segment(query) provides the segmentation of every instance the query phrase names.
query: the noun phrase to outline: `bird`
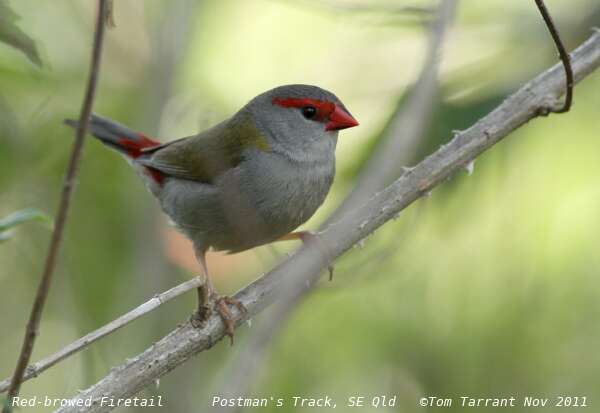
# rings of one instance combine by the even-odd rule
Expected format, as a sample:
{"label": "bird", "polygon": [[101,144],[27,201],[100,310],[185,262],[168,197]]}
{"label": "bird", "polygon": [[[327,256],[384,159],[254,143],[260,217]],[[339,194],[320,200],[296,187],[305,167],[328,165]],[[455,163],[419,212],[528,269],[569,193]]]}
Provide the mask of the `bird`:
{"label": "bird", "polygon": [[[339,131],[360,125],[338,97],[329,91],[313,85],[294,84],[276,87],[256,96],[229,118],[197,134],[164,143],[102,116],[91,114],[88,132],[110,148],[122,154],[140,175],[152,195],[157,198],[162,210],[179,231],[192,241],[194,252],[203,272],[203,285],[198,288],[198,310],[194,313],[200,326],[216,309],[224,324],[225,332],[233,342],[234,319],[228,305],[235,305],[242,314],[247,309],[237,300],[217,293],[211,283],[205,255],[209,249],[235,253],[280,240],[306,240],[313,234],[308,231],[294,231],[312,216],[325,200],[335,177],[335,152]],[[78,127],[78,121],[65,119],[67,126]]]}

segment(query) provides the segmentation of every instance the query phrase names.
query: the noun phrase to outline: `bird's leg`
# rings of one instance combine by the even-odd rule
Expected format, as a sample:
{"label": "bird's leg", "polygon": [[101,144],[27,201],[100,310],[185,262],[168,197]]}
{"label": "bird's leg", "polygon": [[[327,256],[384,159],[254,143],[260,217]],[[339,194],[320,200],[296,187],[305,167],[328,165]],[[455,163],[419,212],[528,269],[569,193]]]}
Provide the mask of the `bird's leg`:
{"label": "bird's leg", "polygon": [[300,240],[304,243],[308,242],[311,238],[315,236],[315,234],[311,231],[295,231],[297,232],[292,232],[285,235],[275,240],[278,241],[296,240]]}
{"label": "bird's leg", "polygon": [[230,339],[230,344],[234,345],[234,330],[236,318],[232,313],[228,305],[234,305],[242,315],[248,311],[243,304],[238,300],[229,296],[222,296],[217,294],[213,289],[211,299],[214,303],[216,311],[220,316],[225,326],[225,333]]}
{"label": "bird's leg", "polygon": [[192,319],[196,327],[201,327],[204,323],[211,315],[212,310],[210,300],[213,293],[213,288],[209,276],[205,256],[205,251],[196,250],[196,256],[201,266],[204,278],[203,284],[197,288],[198,304],[197,310]]}
{"label": "bird's leg", "polygon": [[233,346],[233,337],[235,322],[235,318],[227,305],[234,305],[240,313],[244,313],[248,311],[240,301],[232,297],[219,295],[214,289],[210,280],[206,263],[205,255],[205,251],[199,251],[196,255],[201,266],[205,277],[203,285],[197,288],[198,300],[198,307],[197,311],[192,317],[192,324],[196,327],[202,327],[204,323],[211,315],[213,309],[217,311],[225,326],[226,333],[230,338],[231,343]]}
{"label": "bird's leg", "polygon": [[204,284],[197,288],[198,302],[198,306],[197,310],[195,314],[196,321],[202,324],[211,317],[212,310],[210,300],[212,293],[212,286],[208,276],[205,276]]}
{"label": "bird's leg", "polygon": [[[315,234],[311,231],[295,231],[297,232],[292,232],[285,235],[277,239],[276,241],[299,240],[301,240],[304,244],[308,242],[312,239],[316,239]],[[329,280],[330,281],[334,280],[333,279],[334,268],[332,264],[328,264]]]}

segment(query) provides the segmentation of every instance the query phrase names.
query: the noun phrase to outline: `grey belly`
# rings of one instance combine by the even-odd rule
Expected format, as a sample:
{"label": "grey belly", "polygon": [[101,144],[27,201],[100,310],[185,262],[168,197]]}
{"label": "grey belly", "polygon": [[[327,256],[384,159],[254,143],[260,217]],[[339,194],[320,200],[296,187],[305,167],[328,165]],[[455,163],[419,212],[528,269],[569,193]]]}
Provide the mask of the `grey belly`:
{"label": "grey belly", "polygon": [[176,179],[167,179],[159,195],[162,207],[179,229],[193,241],[197,249],[203,250],[211,247],[216,250],[227,250],[231,252],[237,252],[271,242],[295,229],[310,218],[325,199],[333,180],[334,172],[334,165],[313,165],[309,168],[284,164],[277,160],[270,168],[264,168],[264,160],[261,165],[243,164],[225,174],[213,185]]}

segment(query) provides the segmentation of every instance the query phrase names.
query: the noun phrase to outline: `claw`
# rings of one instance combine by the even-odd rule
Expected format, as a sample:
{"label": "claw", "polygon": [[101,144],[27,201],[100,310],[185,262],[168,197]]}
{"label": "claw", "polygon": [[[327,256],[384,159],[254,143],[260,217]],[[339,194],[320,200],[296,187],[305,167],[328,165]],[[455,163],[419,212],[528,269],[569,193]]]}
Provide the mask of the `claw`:
{"label": "claw", "polygon": [[234,345],[234,329],[236,320],[228,305],[234,305],[240,313],[243,314],[247,313],[247,310],[243,304],[237,299],[227,296],[220,296],[211,290],[207,299],[204,299],[204,295],[201,291],[199,294],[203,299],[200,304],[196,312],[191,315],[190,322],[195,328],[203,328],[206,322],[211,316],[213,311],[217,312],[222,320],[225,327],[225,333],[230,339],[231,345]]}
{"label": "claw", "polygon": [[[276,241],[295,240],[301,240],[305,244],[313,240],[318,240],[315,233],[311,231],[299,231],[297,232],[292,232],[281,237]],[[333,265],[329,264],[327,268],[329,275],[329,281],[333,281],[333,275],[334,269]],[[322,244],[321,246],[324,250],[325,249]]]}
{"label": "claw", "polygon": [[234,329],[236,320],[229,308],[228,305],[233,305],[237,308],[239,312],[243,314],[247,313],[247,310],[242,303],[238,300],[228,296],[215,296],[214,299],[216,310],[219,314],[224,324],[225,328],[225,333],[230,339],[230,344],[233,345],[234,343]]}
{"label": "claw", "polygon": [[216,300],[215,305],[216,303],[216,309],[220,316],[222,320],[225,327],[225,335],[229,336],[231,345],[235,344],[234,343],[234,323],[233,316],[228,307],[224,299],[221,297]]}
{"label": "claw", "polygon": [[205,281],[197,290],[198,298],[198,309],[192,316],[190,320],[191,324],[197,328],[202,328],[211,315],[213,310],[217,312],[221,318],[225,327],[225,334],[229,336],[232,346],[234,342],[234,329],[236,320],[229,308],[228,305],[234,305],[241,314],[247,313],[246,309],[240,301],[231,297],[216,294],[210,280],[205,256],[206,248],[196,247],[195,251],[197,259],[203,270],[203,274]]}
{"label": "claw", "polygon": [[222,296],[221,298],[227,303],[225,304],[233,305],[237,308],[239,312],[243,314],[247,313],[247,310],[245,306],[238,300],[229,296]]}

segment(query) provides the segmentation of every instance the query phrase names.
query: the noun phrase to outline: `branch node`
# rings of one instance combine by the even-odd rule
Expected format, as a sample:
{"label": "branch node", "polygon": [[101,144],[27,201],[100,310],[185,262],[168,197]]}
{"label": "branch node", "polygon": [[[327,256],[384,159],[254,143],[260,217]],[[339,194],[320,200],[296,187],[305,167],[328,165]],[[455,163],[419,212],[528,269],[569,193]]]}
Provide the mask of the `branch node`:
{"label": "branch node", "polygon": [[39,374],[37,369],[36,366],[32,365],[29,365],[25,370],[24,376],[29,376],[34,378],[38,377],[38,373]]}
{"label": "branch node", "polygon": [[404,174],[408,174],[414,169],[414,165],[413,167],[409,166],[401,166],[401,171],[404,176]]}
{"label": "branch node", "polygon": [[537,109],[536,114],[537,116],[546,117],[551,113],[553,112],[553,108],[546,106],[542,106]]}

